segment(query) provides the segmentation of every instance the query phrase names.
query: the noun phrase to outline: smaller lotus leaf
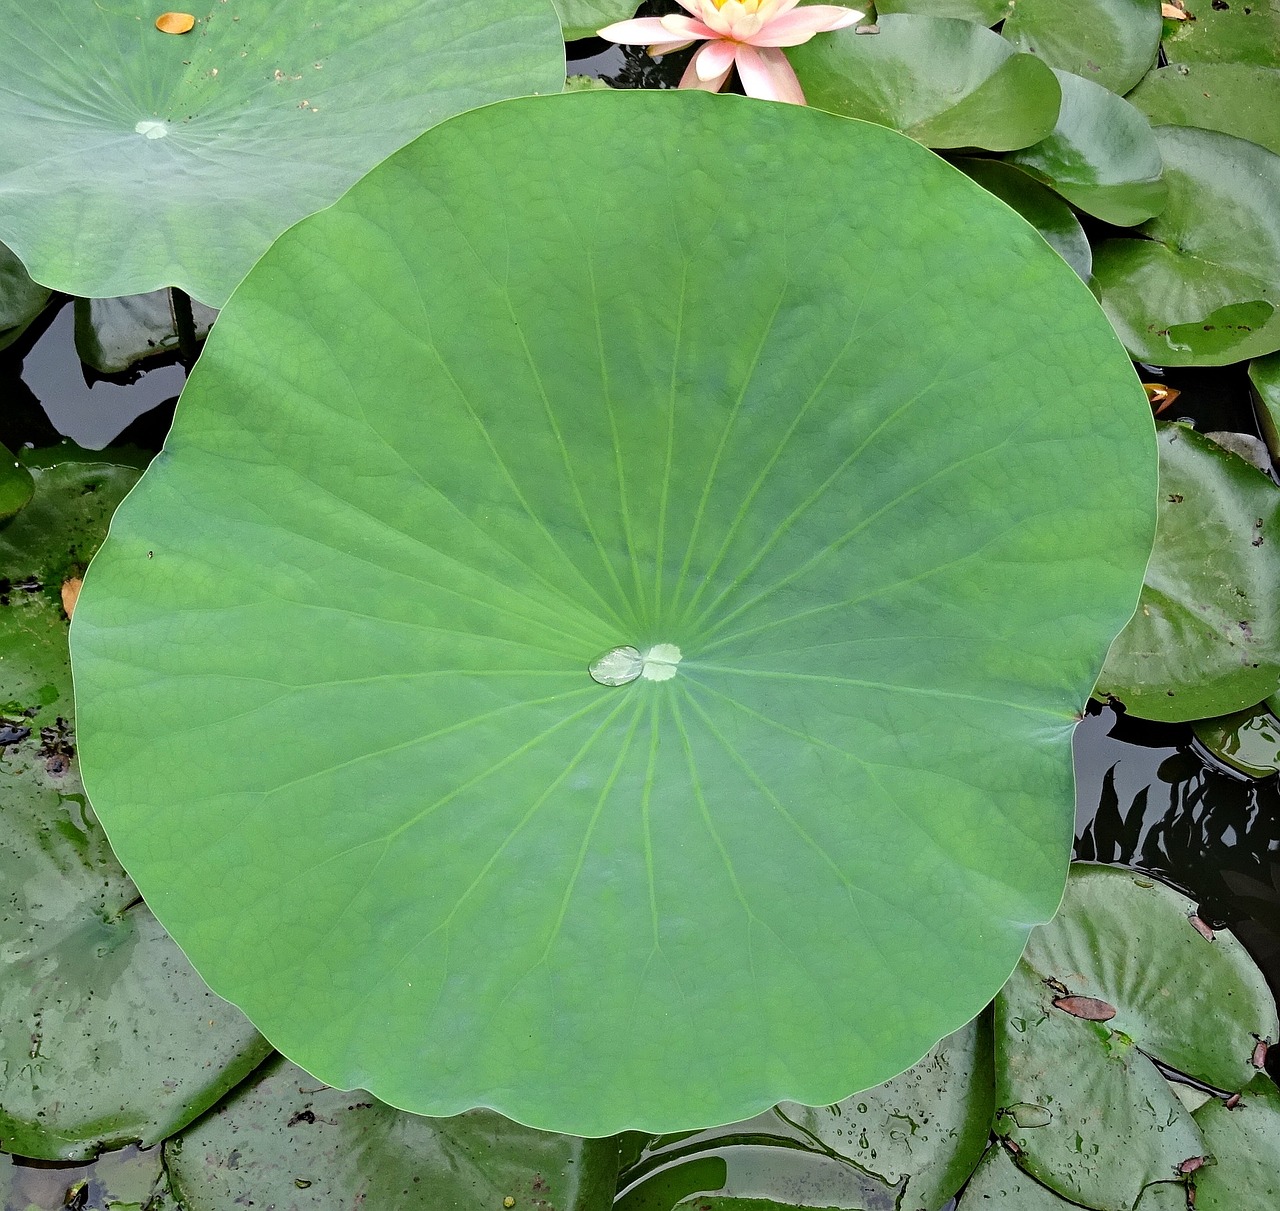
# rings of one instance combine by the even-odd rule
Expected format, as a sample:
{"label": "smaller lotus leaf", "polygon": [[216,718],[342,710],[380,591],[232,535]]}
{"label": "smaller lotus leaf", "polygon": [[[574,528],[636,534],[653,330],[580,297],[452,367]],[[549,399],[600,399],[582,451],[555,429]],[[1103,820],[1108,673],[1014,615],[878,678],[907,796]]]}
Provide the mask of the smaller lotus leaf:
{"label": "smaller lotus leaf", "polygon": [[964,157],[955,161],[956,166],[1020,214],[1039,231],[1043,238],[1059,253],[1084,281],[1088,281],[1091,274],[1092,256],[1087,237],[1073,211],[1056,193],[1018,168],[999,160]]}
{"label": "smaller lotus leaf", "polygon": [[563,39],[567,42],[592,36],[600,29],[608,25],[628,18],[634,15],[642,0],[553,0],[561,25]]}
{"label": "smaller lotus leaf", "polygon": [[1020,50],[1033,52],[1055,67],[1086,78],[1119,95],[1128,91],[1141,79],[1155,61],[1162,30],[1159,6],[1154,0],[1078,0],[1068,5],[1056,0],[1018,0],[1001,31]]}
{"label": "smaller lotus leaf", "polygon": [[933,17],[962,19],[987,27],[994,26],[1009,16],[1015,7],[1014,0],[882,0],[874,5],[877,15],[911,13]]}
{"label": "smaller lotus leaf", "polygon": [[1049,68],[1034,56],[1019,55],[999,36],[966,20],[909,14],[879,17],[879,34],[867,36],[847,27],[787,50],[810,105],[895,128],[929,147],[975,147],[999,151],[1027,146],[1048,136],[1059,112],[1060,90]]}
{"label": "smaller lotus leaf", "polygon": [[[118,373],[147,358],[176,351],[180,343],[175,306],[181,305],[170,288],[141,295],[75,300],[75,345],[81,360],[104,374]],[[201,340],[206,336],[217,314],[215,310],[190,299],[194,337]]]}
{"label": "smaller lotus leaf", "polygon": [[1160,151],[1147,119],[1129,103],[1094,82],[1060,70],[1054,71],[1062,90],[1062,103],[1054,131],[1043,141],[1008,155],[1008,160],[1049,185],[1078,208],[1117,226],[1132,226],[1152,218],[1164,208],[1167,194]]}
{"label": "smaller lotus leaf", "polygon": [[0,752],[0,1020],[7,1024],[0,1034],[0,1141],[7,1152],[53,1160],[81,1159],[132,1138],[154,1143],[191,1120],[251,1070],[270,1050],[237,1010],[211,995],[138,898],[136,889],[120,869],[86,803],[79,778],[61,585],[80,574],[104,535],[113,509],[138,478],[139,468],[89,458],[36,468],[33,503],[0,533],[0,659],[4,672]]}
{"label": "smaller lotus leaf", "polygon": [[1126,99],[1147,115],[1153,124],[1186,126],[1214,130],[1256,143],[1280,155],[1280,69],[1241,63],[1218,63],[1172,64],[1150,73]]}
{"label": "smaller lotus leaf", "polygon": [[1222,1100],[1214,1098],[1195,1114],[1213,1162],[1195,1172],[1196,1211],[1242,1211],[1280,1206],[1280,1091],[1268,1075],[1260,1073],[1241,1090],[1241,1101],[1229,1110]]}
{"label": "smaller lotus leaf", "polygon": [[222,1211],[242,1205],[288,1207],[292,1211],[324,1211],[366,1205],[370,1210],[497,1211],[504,1207],[566,1211],[608,1211],[614,1198],[619,1151],[614,1139],[583,1139],[534,1131],[486,1110],[450,1118],[426,1118],[394,1110],[360,1090],[342,1091],[321,1086],[300,1069],[278,1056],[210,1113],[166,1145],[166,1165],[175,1195],[185,1211]]}
{"label": "smaller lotus leaf", "polygon": [[[1058,993],[1037,970],[1022,961],[996,999],[996,1132],[1010,1143],[1022,1169],[1066,1199],[1102,1211],[1130,1211],[1148,1183],[1172,1179],[1183,1160],[1203,1153],[1203,1143],[1189,1113],[1183,1108],[1154,1064],[1129,1037],[1105,1024],[1075,1017],[1054,1006]],[[1127,947],[1107,957],[1140,973],[1148,953]],[[1050,1115],[1048,1122],[1013,1112],[1020,1105],[1042,1107]],[[1181,975],[1170,963],[1168,971]]]}
{"label": "smaller lotus leaf", "polygon": [[48,288],[33,281],[20,260],[9,248],[0,243],[0,350],[12,344],[46,305],[52,293]]}
{"label": "smaller lotus leaf", "polygon": [[1280,68],[1280,1],[1270,0],[1186,0],[1196,19],[1178,22],[1174,28],[1166,32],[1163,42],[1167,59],[1172,64],[1211,63],[1241,63]]}
{"label": "smaller lotus leaf", "polygon": [[1212,755],[1230,767],[1251,777],[1262,778],[1280,771],[1280,721],[1266,703],[1251,709],[1226,716],[1198,721],[1193,725],[1196,737]]}
{"label": "smaller lotus leaf", "polygon": [[1139,229],[1145,240],[1109,240],[1095,250],[1094,271],[1104,307],[1132,356],[1160,365],[1223,365],[1280,349],[1280,254],[1280,157],[1258,145],[1217,132],[1178,126],[1160,126],[1153,130],[1165,165],[1168,201],[1159,215]]}
{"label": "smaller lotus leaf", "polygon": [[564,79],[563,42],[550,0],[337,0],[269,6],[226,0],[205,6],[192,33],[172,38],[155,29],[156,5],[148,1],[0,0],[0,75],[5,81],[0,96],[0,232],[39,282],[70,294],[97,297],[137,294],[176,284],[210,306],[219,306],[276,235],[305,215],[326,206],[378,161],[437,122],[464,110],[518,94],[559,91]]}
{"label": "smaller lotus leaf", "polygon": [[1150,720],[1183,721],[1226,715],[1251,706],[1276,690],[1280,677],[1280,491],[1270,479],[1236,455],[1183,425],[1158,424],[1161,471],[1157,536],[1137,613],[1112,645],[1097,688],[1120,699],[1131,713]]}

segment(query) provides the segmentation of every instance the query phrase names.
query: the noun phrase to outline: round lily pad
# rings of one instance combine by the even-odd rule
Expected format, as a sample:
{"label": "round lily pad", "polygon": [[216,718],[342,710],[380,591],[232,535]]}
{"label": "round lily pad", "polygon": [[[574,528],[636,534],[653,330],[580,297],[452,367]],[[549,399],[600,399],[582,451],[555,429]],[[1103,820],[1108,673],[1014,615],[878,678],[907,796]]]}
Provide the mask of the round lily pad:
{"label": "round lily pad", "polygon": [[[540,1127],[587,1135],[737,1121],[783,1098],[824,1105],[890,1078],[983,1008],[1058,899],[1073,828],[1070,734],[1107,642],[1133,610],[1153,531],[1154,466],[1149,409],[1131,366],[1086,287],[1028,225],[962,174],[898,133],[808,109],[705,94],[609,91],[514,102],[459,117],[388,160],[336,205],[281,238],[220,317],[183,396],[166,449],[119,512],[82,595],[72,633],[89,791],[127,868],[214,988],[236,1000],[284,1053],[331,1085],[362,1085],[393,1106],[442,1115],[481,1103]],[[636,652],[602,681],[599,658],[622,647]]]}
{"label": "round lily pad", "polygon": [[155,28],[156,6],[143,0],[48,0],[38,5],[6,0],[0,6],[5,36],[0,53],[0,190],[5,196],[0,233],[39,283],[72,294],[95,297],[137,294],[176,284],[210,306],[219,306],[272,239],[300,217],[326,206],[379,160],[440,120],[470,108],[522,93],[560,91],[564,78],[563,43],[550,0],[330,0],[322,6],[296,4],[270,9],[236,0],[205,3],[190,34],[174,38]]}
{"label": "round lily pad", "polygon": [[1127,99],[1146,114],[1153,123],[1195,127],[1218,131],[1259,144],[1280,155],[1280,69],[1241,63],[1174,64],[1149,73]]}
{"label": "round lily pad", "polygon": [[1049,68],[1034,56],[1016,54],[1006,40],[974,23],[960,19],[909,14],[887,14],[879,18],[877,35],[858,34],[852,27],[825,34],[787,52],[810,105],[896,128],[927,146],[938,148],[975,147],[998,151],[1027,146],[1050,135],[1059,110],[1060,90]]}
{"label": "round lily pad", "polygon": [[1168,200],[1160,215],[1138,229],[1144,240],[1110,239],[1095,250],[1094,269],[1103,305],[1133,357],[1160,365],[1220,366],[1280,349],[1280,213],[1274,201],[1280,194],[1280,158],[1257,144],[1216,132],[1179,126],[1159,126],[1154,131],[1165,166]]}
{"label": "round lily pad", "polygon": [[1224,715],[1250,707],[1278,689],[1280,669],[1280,490],[1266,475],[1206,437],[1180,424],[1158,425],[1161,467],[1159,513],[1156,541],[1137,612],[1112,645],[1097,688],[1118,698],[1131,713],[1150,720],[1185,721]]}

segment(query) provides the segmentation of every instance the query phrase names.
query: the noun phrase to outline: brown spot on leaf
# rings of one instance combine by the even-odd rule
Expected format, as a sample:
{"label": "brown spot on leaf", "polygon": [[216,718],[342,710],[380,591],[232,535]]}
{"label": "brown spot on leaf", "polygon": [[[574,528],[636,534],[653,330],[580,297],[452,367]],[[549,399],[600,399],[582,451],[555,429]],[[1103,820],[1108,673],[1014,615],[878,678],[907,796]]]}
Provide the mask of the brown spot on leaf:
{"label": "brown spot on leaf", "polygon": [[61,600],[64,612],[69,620],[72,616],[82,585],[82,577],[72,577],[63,582],[61,589]]}
{"label": "brown spot on leaf", "polygon": [[1083,996],[1072,995],[1055,997],[1052,1003],[1055,1007],[1071,1015],[1084,1020],[1095,1021],[1107,1021],[1115,1017],[1117,1012],[1114,1006],[1100,999]]}
{"label": "brown spot on leaf", "polygon": [[1192,913],[1188,915],[1188,920],[1192,927],[1207,941],[1212,942],[1216,939],[1214,931],[1198,914]]}

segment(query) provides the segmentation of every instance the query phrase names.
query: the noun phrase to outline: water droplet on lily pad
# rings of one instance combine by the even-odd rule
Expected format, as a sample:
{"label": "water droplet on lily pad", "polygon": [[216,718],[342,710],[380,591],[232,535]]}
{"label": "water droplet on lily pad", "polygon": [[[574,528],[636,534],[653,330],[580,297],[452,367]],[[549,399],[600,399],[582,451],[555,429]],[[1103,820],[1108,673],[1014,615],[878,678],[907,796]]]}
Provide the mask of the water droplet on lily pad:
{"label": "water droplet on lily pad", "polygon": [[644,665],[640,652],[636,648],[629,646],[621,646],[612,649],[597,658],[589,667],[590,676],[600,684],[613,687],[627,684],[641,675]]}
{"label": "water droplet on lily pad", "polygon": [[165,137],[168,132],[168,124],[161,120],[141,120],[135,126],[135,132],[149,139],[156,139]]}

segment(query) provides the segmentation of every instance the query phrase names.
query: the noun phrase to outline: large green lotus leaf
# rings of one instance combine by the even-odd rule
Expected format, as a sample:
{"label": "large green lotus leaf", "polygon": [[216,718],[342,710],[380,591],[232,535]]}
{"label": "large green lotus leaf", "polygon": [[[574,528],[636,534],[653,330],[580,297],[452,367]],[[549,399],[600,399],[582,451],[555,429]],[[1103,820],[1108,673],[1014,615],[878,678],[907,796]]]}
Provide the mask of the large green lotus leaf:
{"label": "large green lotus leaf", "polygon": [[308,0],[270,8],[234,0],[205,0],[192,33],[173,37],[153,27],[160,8],[146,1],[2,0],[0,124],[0,235],[44,285],[85,297],[129,296],[176,284],[210,306],[219,306],[273,238],[298,219],[329,204],[375,163],[432,125],[461,111],[518,94],[560,91],[565,74],[560,28],[549,0]]}
{"label": "large green lotus leaf", "polygon": [[1152,123],[1195,127],[1212,130],[1252,141],[1280,155],[1280,70],[1248,64],[1226,63],[1174,64],[1150,73],[1126,99],[1146,114]]}
{"label": "large green lotus leaf", "polygon": [[999,35],[965,20],[908,14],[880,16],[878,35],[858,35],[852,27],[824,35],[787,51],[810,105],[898,129],[925,145],[937,148],[974,147],[1003,151],[1033,144],[1050,134],[1058,112],[1060,91],[1051,71],[1033,55],[1018,55]]}
{"label": "large green lotus leaf", "polygon": [[43,309],[51,296],[51,291],[32,280],[22,263],[12,251],[0,243],[0,350],[12,344]]}
{"label": "large green lotus leaf", "polygon": [[1280,672],[1280,491],[1266,475],[1205,437],[1181,425],[1159,424],[1161,483],[1156,541],[1137,613],[1113,643],[1097,687],[1121,700],[1129,712],[1144,718],[1171,721],[1197,720],[1232,713],[1253,705],[1277,689]]}
{"label": "large green lotus leaf", "polygon": [[1073,211],[1057,194],[1014,166],[995,159],[963,157],[954,161],[964,172],[1019,213],[1038,230],[1041,235],[1071,266],[1083,280],[1088,281],[1091,273],[1092,256],[1087,237]]}
{"label": "large green lotus leaf", "polygon": [[589,1140],[544,1133],[516,1124],[490,1111],[476,1111],[450,1119],[433,1119],[396,1111],[360,1091],[346,1092],[321,1086],[284,1058],[276,1058],[218,1107],[166,1145],[166,1165],[174,1193],[185,1211],[221,1211],[242,1205],[288,1207],[292,1211],[318,1211],[361,1206],[401,1211],[498,1211],[505,1206],[563,1211],[606,1211],[613,1204],[619,1151],[613,1139]]}
{"label": "large green lotus leaf", "polygon": [[962,19],[985,26],[992,26],[1007,18],[1014,8],[1014,0],[882,0],[874,5],[877,14],[914,13],[935,17]]}
{"label": "large green lotus leaf", "polygon": [[1177,23],[1177,27],[1166,33],[1163,43],[1169,63],[1246,63],[1270,67],[1280,67],[1280,4],[1275,0],[1219,0],[1219,5],[1207,0],[1187,0],[1196,19]]}
{"label": "large green lotus leaf", "polygon": [[463,116],[389,160],[337,205],[280,240],[221,315],[187,388],[165,451],[118,514],[77,609],[73,638],[91,795],[127,868],[214,988],[234,998],[285,1053],[331,1085],[361,1085],[395,1106],[443,1115],[480,1103],[541,1127],[588,1135],[734,1122],[782,1098],[823,1105],[894,1076],[985,1005],[1059,895],[1072,829],[1069,735],[1105,642],[1131,613],[1153,530],[1151,415],[1128,362],[1084,285],[1022,220],[936,156],[891,131],[812,110],[707,94],[607,91],[515,102]]}
{"label": "large green lotus leaf", "polygon": [[1212,1099],[1195,1114],[1213,1162],[1196,1172],[1196,1211],[1241,1211],[1245,1208],[1267,1208],[1280,1205],[1280,1091],[1268,1076],[1260,1073],[1243,1089],[1241,1101],[1230,1110],[1220,1099]]}
{"label": "large green lotus leaf", "polygon": [[1008,160],[1046,183],[1080,209],[1115,225],[1134,226],[1161,212],[1167,199],[1161,154],[1148,121],[1140,111],[1102,86],[1065,71],[1054,71],[1062,91],[1062,102],[1055,129],[1045,140],[1009,155]]}
{"label": "large green lotus leaf", "polygon": [[1082,0],[1069,6],[1057,0],[1017,0],[1012,13],[1002,28],[1003,35],[1020,50],[1036,54],[1055,67],[1086,78],[1120,95],[1137,85],[1155,61],[1162,31],[1159,0]]}
{"label": "large green lotus leaf", "polygon": [[[1037,1180],[1073,1202],[1102,1211],[1131,1211],[1145,1186],[1174,1177],[1180,1164],[1204,1153],[1203,1142],[1191,1116],[1179,1102],[1154,1064],[1132,1040],[1101,1022],[1081,1019],[1053,1006],[1059,993],[1025,962],[1020,964],[996,1000],[997,1133],[1015,1147],[1019,1165]],[[1139,970],[1146,956],[1136,949],[1117,958]]]}
{"label": "large green lotus leaf", "polygon": [[3,671],[0,765],[0,983],[0,1141],[7,1152],[58,1160],[86,1158],[103,1146],[138,1139],[153,1143],[193,1119],[262,1059],[268,1048],[239,1012],[210,994],[137,897],[137,890],[120,869],[85,801],[77,767],[66,626],[59,590],[67,577],[80,574],[104,535],[113,508],[138,478],[140,469],[92,458],[35,467],[36,497],[0,535],[0,667]]}
{"label": "large green lotus leaf", "polygon": [[1254,1076],[1252,1057],[1257,1037],[1277,1035],[1276,1009],[1264,977],[1235,937],[1219,930],[1210,942],[1191,924],[1195,904],[1172,889],[1118,868],[1083,864],[1073,866],[1062,906],[1052,923],[1033,931],[1022,962],[1039,976],[1065,986],[1069,995],[1101,999],[1117,1011],[1105,1026],[1122,1033],[1165,1064],[1218,1088],[1236,1090]]}
{"label": "large green lotus leaf", "polygon": [[1256,406],[1255,410],[1261,432],[1273,460],[1280,460],[1280,352],[1250,361],[1248,375],[1255,394]]}
{"label": "large green lotus leaf", "polygon": [[1135,358],[1163,365],[1223,365],[1280,349],[1280,210],[1274,203],[1280,192],[1280,157],[1253,143],[1216,132],[1164,125],[1154,131],[1165,165],[1168,200],[1162,212],[1139,230],[1147,240],[1109,240],[1095,251],[1094,270],[1105,310]]}
{"label": "large green lotus leaf", "polygon": [[594,35],[601,28],[633,16],[639,7],[640,0],[553,0],[561,25],[563,37],[566,42]]}
{"label": "large green lotus leaf", "polygon": [[[184,304],[168,289],[139,295],[102,299],[75,299],[75,348],[82,361],[105,374],[119,373],[148,358],[174,352],[180,348],[178,308]],[[192,314],[193,337],[203,340],[216,318],[217,312],[196,301],[188,301]]]}

